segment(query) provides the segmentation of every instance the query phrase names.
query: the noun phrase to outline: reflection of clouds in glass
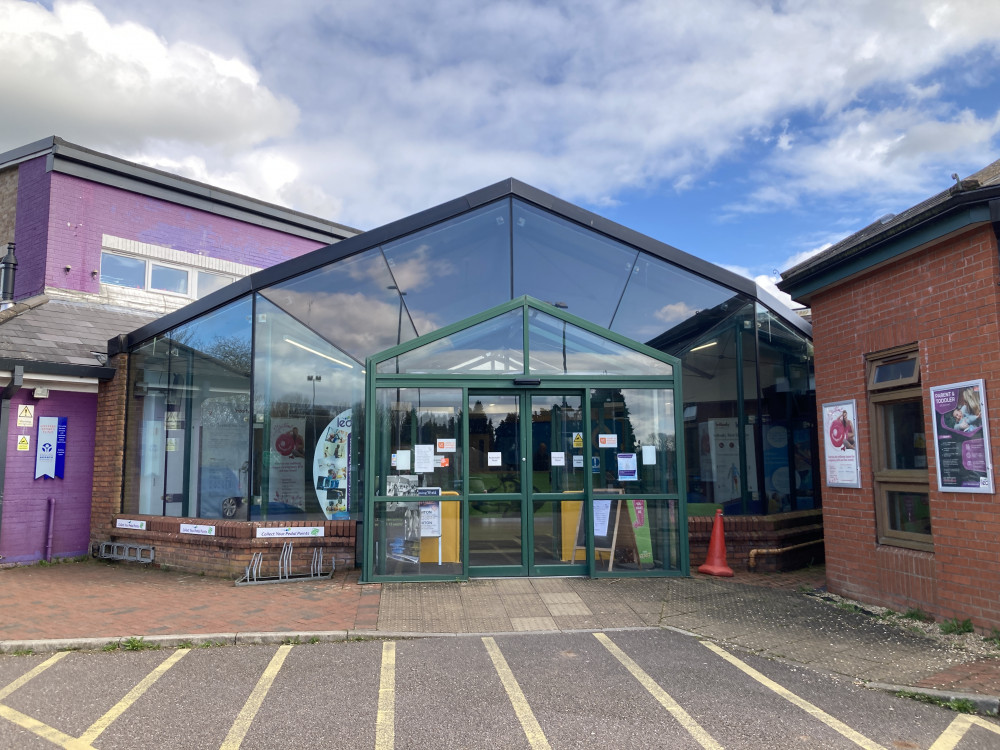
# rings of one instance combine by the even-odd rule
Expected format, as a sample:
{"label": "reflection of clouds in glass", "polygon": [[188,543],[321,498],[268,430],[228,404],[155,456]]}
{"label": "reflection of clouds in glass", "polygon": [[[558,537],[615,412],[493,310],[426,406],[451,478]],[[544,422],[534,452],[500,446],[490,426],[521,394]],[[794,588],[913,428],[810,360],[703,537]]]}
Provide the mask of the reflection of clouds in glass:
{"label": "reflection of clouds in glass", "polygon": [[[297,311],[305,310],[304,320],[326,339],[360,359],[396,345],[400,316],[398,297],[394,294],[388,300],[376,298],[363,292],[325,292],[310,290],[284,290],[283,296],[288,308]],[[405,332],[411,328],[405,309],[402,315],[403,340],[407,339]]]}
{"label": "reflection of clouds in glass", "polygon": [[[653,374],[667,376],[673,372],[670,365],[647,357],[641,353],[624,350],[617,352],[608,351],[600,352],[566,352],[566,369],[570,374]],[[559,349],[545,349],[532,346],[531,353],[530,368],[533,373],[552,372],[563,372],[563,351]]]}
{"label": "reflection of clouds in glass", "polygon": [[408,252],[406,260],[401,260],[394,258],[389,261],[390,268],[397,284],[403,292],[414,292],[423,290],[430,280],[437,280],[454,274],[456,270],[452,264],[438,257],[431,262],[430,256],[432,251],[431,246],[425,243]]}
{"label": "reflection of clouds in glass", "polygon": [[688,319],[698,312],[698,308],[693,307],[685,302],[676,302],[664,306],[655,311],[654,315],[656,319],[668,324],[674,324]]}
{"label": "reflection of clouds in glass", "polygon": [[633,433],[642,444],[649,444],[650,436],[674,435],[672,391],[661,390],[628,389],[622,392],[626,404]]}

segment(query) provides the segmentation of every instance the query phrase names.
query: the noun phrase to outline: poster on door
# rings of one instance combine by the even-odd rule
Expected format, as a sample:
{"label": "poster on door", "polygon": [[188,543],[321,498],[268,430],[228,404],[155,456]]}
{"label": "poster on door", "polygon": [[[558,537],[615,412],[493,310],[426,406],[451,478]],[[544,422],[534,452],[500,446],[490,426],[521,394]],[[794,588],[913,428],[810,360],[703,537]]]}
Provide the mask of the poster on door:
{"label": "poster on door", "polygon": [[982,379],[929,388],[934,411],[934,444],[937,460],[938,489],[942,492],[994,493],[984,380]]}
{"label": "poster on door", "polygon": [[348,519],[351,506],[350,485],[352,410],[348,409],[333,418],[319,435],[313,459],[313,472],[317,499],[327,519],[334,520]]}
{"label": "poster on door", "polygon": [[856,429],[856,404],[854,400],[822,404],[823,420],[823,441],[827,486],[861,488]]}
{"label": "poster on door", "polygon": [[305,510],[305,462],[304,419],[273,419],[271,425],[271,440],[270,461],[268,477],[269,481],[269,503],[282,503]]}

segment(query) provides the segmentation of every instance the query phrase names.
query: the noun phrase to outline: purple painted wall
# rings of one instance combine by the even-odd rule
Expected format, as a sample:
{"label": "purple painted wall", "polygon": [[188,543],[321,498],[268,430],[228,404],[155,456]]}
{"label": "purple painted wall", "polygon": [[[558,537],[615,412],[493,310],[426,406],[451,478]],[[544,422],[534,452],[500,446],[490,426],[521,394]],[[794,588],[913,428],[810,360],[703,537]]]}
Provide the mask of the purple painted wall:
{"label": "purple painted wall", "polygon": [[[90,273],[100,268],[101,238],[106,234],[210,257],[261,267],[267,267],[322,247],[322,243],[122,190],[55,172],[51,177],[51,201],[48,223],[49,260],[44,283],[50,286],[97,293],[100,281]],[[20,251],[18,253],[18,286],[21,282]]]}
{"label": "purple painted wall", "polygon": [[21,163],[18,168],[18,189],[15,222],[16,257],[18,262],[15,280],[15,299],[21,299],[41,293],[45,284],[46,258],[48,239],[51,174],[45,171],[45,156]]}
{"label": "purple painted wall", "polygon": [[[96,394],[50,391],[50,398],[38,400],[33,398],[31,389],[21,389],[11,402],[10,427],[7,442],[7,461],[2,513],[0,520],[0,553],[3,563],[30,562],[44,559],[48,532],[48,497],[56,500],[53,528],[53,557],[71,557],[89,553],[90,521],[97,398]],[[67,444],[64,477],[54,479],[34,478],[38,420],[42,416],[67,417]],[[17,427],[17,413],[20,405],[35,404],[33,427]],[[30,435],[30,452],[17,452],[17,440],[20,435]]]}

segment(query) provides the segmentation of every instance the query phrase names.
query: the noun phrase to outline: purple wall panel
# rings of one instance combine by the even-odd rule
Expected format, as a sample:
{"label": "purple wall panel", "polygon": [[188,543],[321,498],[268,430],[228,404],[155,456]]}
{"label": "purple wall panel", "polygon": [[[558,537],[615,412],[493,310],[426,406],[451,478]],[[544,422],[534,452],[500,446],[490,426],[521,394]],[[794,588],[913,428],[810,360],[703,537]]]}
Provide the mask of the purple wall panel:
{"label": "purple wall panel", "polygon": [[45,171],[45,156],[21,163],[18,168],[18,189],[15,222],[16,257],[18,262],[15,280],[15,299],[21,299],[41,293],[44,285],[47,260],[46,256],[48,241],[48,222],[50,199],[50,173]]}
{"label": "purple wall panel", "polygon": [[99,292],[99,280],[90,273],[99,269],[102,233],[206,256],[266,268],[325,245],[321,243],[164,201],[62,174],[52,174],[51,211],[48,219],[50,258],[45,282],[51,286],[90,292]]}
{"label": "purple wall panel", "polygon": [[[0,553],[3,563],[28,562],[44,559],[48,527],[48,498],[55,498],[52,553],[54,557],[78,556],[89,552],[90,522],[97,395],[93,394],[52,391],[50,398],[39,400],[32,398],[32,389],[23,389],[12,399],[7,447],[6,478],[0,532]],[[67,444],[64,477],[54,479],[34,478],[38,420],[42,416],[67,417]],[[17,427],[17,410],[24,403],[36,405],[33,427]],[[19,453],[16,449],[18,435],[30,435],[31,451]]]}

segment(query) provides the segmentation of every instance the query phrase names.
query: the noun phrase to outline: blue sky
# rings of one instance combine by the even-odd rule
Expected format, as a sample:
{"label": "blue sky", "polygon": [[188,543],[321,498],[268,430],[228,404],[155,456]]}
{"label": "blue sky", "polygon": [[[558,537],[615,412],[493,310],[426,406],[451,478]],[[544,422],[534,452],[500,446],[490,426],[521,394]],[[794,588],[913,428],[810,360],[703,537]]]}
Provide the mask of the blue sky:
{"label": "blue sky", "polygon": [[0,152],[51,135],[366,230],[511,176],[765,284],[781,270],[890,212],[899,212],[1000,157],[1000,4],[994,0],[932,1],[575,0],[568,2],[284,0],[104,0],[52,2],[0,0]]}

